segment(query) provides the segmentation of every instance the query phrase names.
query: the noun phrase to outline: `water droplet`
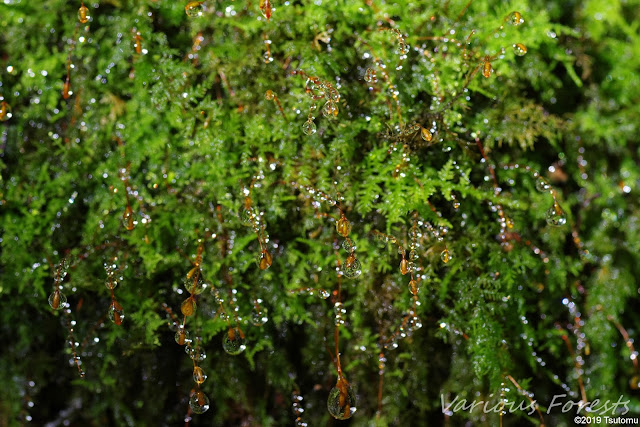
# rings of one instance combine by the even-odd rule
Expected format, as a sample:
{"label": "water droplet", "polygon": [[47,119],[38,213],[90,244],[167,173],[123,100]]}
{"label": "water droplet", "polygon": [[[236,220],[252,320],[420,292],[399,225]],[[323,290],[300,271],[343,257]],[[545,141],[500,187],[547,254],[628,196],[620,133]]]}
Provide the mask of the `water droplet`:
{"label": "water droplet", "polygon": [[6,101],[2,101],[1,103],[0,101],[0,121],[4,122],[5,121],[9,120],[12,116],[12,111],[10,106]]}
{"label": "water droplet", "polygon": [[243,225],[248,226],[252,226],[253,222],[253,211],[251,207],[248,208],[246,207],[241,208],[241,209],[239,217]]}
{"label": "water droplet", "polygon": [[195,300],[191,297],[188,297],[181,305],[181,311],[184,316],[193,316],[196,310],[196,304]]}
{"label": "water droplet", "polygon": [[318,131],[315,124],[312,120],[308,120],[303,124],[302,129],[304,134],[309,136],[314,134]]}
{"label": "water droplet", "polygon": [[180,345],[184,345],[191,341],[189,332],[182,325],[180,326],[179,326],[174,338],[175,338],[176,343]]}
{"label": "water droplet", "polygon": [[362,267],[360,261],[352,255],[346,259],[347,260],[343,269],[343,273],[345,277],[350,278],[356,278],[360,276]]}
{"label": "water droplet", "polygon": [[632,377],[629,384],[631,389],[633,390],[637,390],[640,389],[640,377],[637,375],[636,375]]}
{"label": "water droplet", "polygon": [[190,17],[200,17],[202,16],[204,12],[204,8],[202,5],[203,1],[193,1],[188,3],[187,3],[185,7],[185,13]]}
{"label": "water droplet", "polygon": [[356,405],[357,403],[355,394],[353,390],[346,380],[339,378],[336,386],[330,391],[327,403],[329,413],[336,419],[342,420],[350,418],[356,411]]}
{"label": "water droplet", "polygon": [[251,316],[251,323],[256,326],[261,326],[268,322],[268,318],[267,313],[267,309],[263,307],[259,307],[261,308],[257,310],[254,307],[254,310]]}
{"label": "water droplet", "polygon": [[365,73],[364,78],[365,81],[371,83],[375,83],[377,79],[375,70],[371,68],[368,68]]}
{"label": "water droplet", "polygon": [[272,257],[270,253],[266,250],[263,250],[259,258],[259,267],[261,270],[265,270],[271,266],[272,264]]}
{"label": "water droplet", "polygon": [[89,9],[85,6],[83,5],[79,8],[78,13],[78,19],[80,23],[84,24],[88,22],[91,19]]}
{"label": "water droplet", "polygon": [[508,21],[511,25],[518,26],[524,23],[524,20],[520,12],[514,11],[509,15],[508,20]]}
{"label": "water droplet", "polygon": [[535,182],[535,186],[538,191],[543,193],[549,191],[551,187],[547,181],[543,178],[542,177],[538,177]]}
{"label": "water droplet", "polygon": [[446,247],[442,252],[440,257],[443,263],[447,264],[450,260],[451,259],[449,251]]}
{"label": "water droplet", "polygon": [[188,344],[185,348],[185,353],[189,355],[189,357],[197,363],[201,362],[205,360],[207,356],[205,350],[199,345],[198,345],[194,347]]}
{"label": "water droplet", "polygon": [[336,223],[336,229],[338,233],[339,234],[344,237],[347,237],[351,230],[351,224],[346,217],[342,214],[341,216]]}
{"label": "water droplet", "polygon": [[203,414],[209,409],[210,403],[209,398],[201,390],[197,389],[192,391],[191,396],[190,395],[189,405],[193,413],[198,414]]}
{"label": "water droplet", "polygon": [[413,280],[411,280],[408,285],[410,291],[412,295],[417,295],[418,293],[418,285],[417,281]]}
{"label": "water droplet", "polygon": [[556,226],[563,226],[567,220],[566,215],[558,203],[555,200],[553,206],[547,210],[546,215],[546,220],[549,225]]}
{"label": "water droplet", "polygon": [[275,99],[275,93],[271,90],[267,90],[265,93],[265,97],[266,99],[271,101]]}
{"label": "water droplet", "polygon": [[49,296],[48,301],[51,307],[56,310],[65,307],[67,300],[66,296],[63,293],[58,290],[56,290]]}
{"label": "water droplet", "polygon": [[197,366],[195,366],[193,372],[193,376],[194,382],[195,382],[199,385],[203,383],[207,378],[207,376],[205,372],[201,367]]}
{"label": "water droplet", "polygon": [[317,289],[317,296],[321,299],[325,299],[329,298],[330,294],[330,292],[324,289]]}
{"label": "water droplet", "polygon": [[425,128],[421,128],[421,135],[423,140],[427,142],[430,142],[432,139],[432,134],[429,130]]}
{"label": "water droplet", "polygon": [[520,43],[518,43],[513,45],[514,51],[517,56],[523,56],[527,53],[527,49],[526,46]]}
{"label": "water droplet", "polygon": [[338,108],[335,102],[334,102],[330,100],[325,103],[322,109],[322,112],[325,117],[329,118],[333,118],[337,117],[338,113]]}
{"label": "water droplet", "polygon": [[259,7],[264,17],[269,21],[272,14],[272,7],[270,1],[271,0],[260,0],[259,3]]}
{"label": "water droplet", "polygon": [[108,316],[111,321],[118,326],[121,325],[125,317],[124,311],[121,305],[116,301],[114,299],[109,307]]}
{"label": "water droplet", "polygon": [[459,201],[457,200],[456,199],[453,203],[453,208],[457,210],[458,209],[459,209],[461,205]]}
{"label": "water droplet", "polygon": [[187,277],[184,282],[185,289],[192,295],[198,295],[202,293],[208,286],[204,281],[201,274],[199,272],[189,277]]}
{"label": "water droplet", "polygon": [[128,231],[132,231],[135,227],[135,216],[131,207],[132,206],[127,206],[123,215],[122,220],[124,226]]}
{"label": "water droplet", "polygon": [[237,355],[243,352],[246,348],[244,335],[239,328],[235,327],[236,328],[229,328],[227,332],[223,336],[223,347],[224,351],[231,355]]}
{"label": "water droplet", "polygon": [[506,217],[505,219],[505,223],[508,229],[513,229],[514,225],[514,222],[512,218]]}
{"label": "water droplet", "polygon": [[400,266],[401,273],[402,275],[406,275],[408,273],[409,261],[405,258],[404,257],[401,261]]}
{"label": "water droplet", "polygon": [[356,244],[348,239],[342,242],[342,245],[343,249],[349,253],[355,252],[357,248]]}

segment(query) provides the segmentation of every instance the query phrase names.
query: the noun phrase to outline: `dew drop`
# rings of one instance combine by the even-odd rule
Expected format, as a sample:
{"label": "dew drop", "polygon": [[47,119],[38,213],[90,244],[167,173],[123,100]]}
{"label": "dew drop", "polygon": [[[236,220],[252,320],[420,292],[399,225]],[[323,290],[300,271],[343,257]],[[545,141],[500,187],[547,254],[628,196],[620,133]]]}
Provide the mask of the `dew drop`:
{"label": "dew drop", "polygon": [[0,101],[0,121],[4,122],[5,121],[9,120],[12,116],[12,111],[10,106],[6,101],[2,101],[1,103]]}
{"label": "dew drop", "polygon": [[558,203],[555,200],[553,206],[547,210],[546,215],[546,220],[549,225],[556,226],[561,226],[565,225],[567,220],[566,215]]}
{"label": "dew drop", "polygon": [[124,226],[128,231],[132,231],[135,227],[135,216],[131,207],[132,206],[127,206],[124,213],[122,218],[122,222]]}
{"label": "dew drop", "polygon": [[345,251],[349,253],[355,252],[357,248],[356,244],[348,239],[347,239],[342,242],[342,246]]}
{"label": "dew drop", "polygon": [[629,383],[630,387],[632,390],[636,390],[640,389],[640,377],[637,375],[636,375],[632,377]]}
{"label": "dew drop", "polygon": [[207,376],[205,372],[201,367],[197,366],[195,366],[193,372],[193,376],[194,382],[195,382],[199,385],[203,383],[207,378]]}
{"label": "dew drop", "polygon": [[88,22],[91,18],[90,16],[89,9],[85,6],[83,5],[79,8],[78,13],[78,19],[80,23],[84,24]]}
{"label": "dew drop", "polygon": [[302,129],[304,134],[309,136],[314,134],[318,131],[315,124],[312,120],[308,120],[303,124]]}
{"label": "dew drop", "polygon": [[317,289],[317,296],[321,299],[325,299],[329,298],[330,294],[330,292],[324,289]]}
{"label": "dew drop", "polygon": [[459,201],[455,200],[453,203],[453,208],[457,210],[458,209],[459,209],[461,205]]}
{"label": "dew drop", "polygon": [[521,43],[518,43],[513,45],[514,51],[517,56],[523,56],[527,53],[527,49],[526,46]]}
{"label": "dew drop", "polygon": [[204,12],[204,8],[202,5],[203,1],[193,1],[188,3],[187,3],[185,7],[185,11],[186,15],[193,18],[194,17],[200,17],[202,16]]}
{"label": "dew drop", "polygon": [[198,295],[202,293],[208,286],[207,285],[202,278],[201,274],[196,273],[195,275],[186,278],[184,284],[185,288],[190,294],[194,295]]}
{"label": "dew drop", "polygon": [[118,302],[114,300],[109,307],[108,316],[111,321],[115,324],[119,326],[121,325],[125,317],[124,311],[122,307]]}
{"label": "dew drop", "polygon": [[188,297],[181,305],[181,311],[183,315],[188,317],[194,315],[194,314],[196,310],[196,305],[195,301],[192,297]]}
{"label": "dew drop", "polygon": [[351,224],[346,217],[342,214],[341,216],[336,223],[336,229],[338,233],[339,234],[344,237],[348,236],[351,230]]}
{"label": "dew drop", "polygon": [[261,306],[259,310],[254,309],[251,316],[251,323],[255,326],[263,326],[268,321],[267,310],[266,308],[262,307]]}
{"label": "dew drop", "polygon": [[551,188],[549,184],[544,178],[540,177],[538,177],[535,182],[535,186],[538,191],[541,192],[548,192]]}
{"label": "dew drop", "polygon": [[66,296],[61,292],[58,290],[56,290],[49,296],[48,301],[50,306],[55,310],[57,310],[65,307],[67,300]]}
{"label": "dew drop", "polygon": [[520,12],[514,11],[509,15],[508,20],[508,21],[511,25],[518,26],[524,23],[524,20]]}
{"label": "dew drop", "polygon": [[189,405],[193,413],[198,414],[202,414],[206,412],[209,408],[210,404],[209,398],[201,390],[197,389],[198,390],[193,390],[189,401]]}
{"label": "dew drop", "polygon": [[376,73],[374,69],[370,68],[368,68],[365,73],[364,78],[365,81],[371,83],[375,83],[377,79],[376,78]]}
{"label": "dew drop", "polygon": [[267,90],[265,93],[265,97],[266,99],[271,101],[275,99],[275,93],[271,90]]}
{"label": "dew drop", "polygon": [[329,118],[333,118],[337,117],[338,113],[338,108],[334,102],[330,100],[325,103],[322,109],[322,112],[325,117]]}
{"label": "dew drop", "polygon": [[182,326],[179,326],[177,331],[175,334],[175,340],[178,345],[184,345],[191,341],[189,332]]}
{"label": "dew drop", "polygon": [[449,251],[446,247],[442,252],[440,256],[441,259],[443,263],[447,264],[450,260],[451,259]]}
{"label": "dew drop", "polygon": [[244,335],[239,328],[235,327],[236,328],[229,328],[227,332],[223,336],[223,347],[224,351],[231,355],[237,355],[243,352],[246,348]]}
{"label": "dew drop", "polygon": [[248,208],[246,207],[241,208],[241,209],[239,217],[243,225],[248,226],[252,226],[253,222],[253,211],[251,207]]}
{"label": "dew drop", "polygon": [[185,347],[185,353],[193,360],[197,363],[201,362],[205,360],[207,356],[205,350],[199,345],[198,345],[194,347],[190,345],[189,345]]}
{"label": "dew drop", "polygon": [[489,78],[490,77],[493,70],[490,62],[489,61],[485,61],[483,64],[483,67],[482,74],[485,78]]}
{"label": "dew drop", "polygon": [[352,255],[346,259],[347,260],[343,269],[343,273],[345,277],[350,278],[356,278],[360,276],[362,267],[360,261]]}
{"label": "dew drop", "polygon": [[336,419],[343,420],[350,418],[356,411],[356,405],[357,403],[355,394],[349,384],[343,379],[339,379],[337,385],[330,391],[327,403],[329,413]]}

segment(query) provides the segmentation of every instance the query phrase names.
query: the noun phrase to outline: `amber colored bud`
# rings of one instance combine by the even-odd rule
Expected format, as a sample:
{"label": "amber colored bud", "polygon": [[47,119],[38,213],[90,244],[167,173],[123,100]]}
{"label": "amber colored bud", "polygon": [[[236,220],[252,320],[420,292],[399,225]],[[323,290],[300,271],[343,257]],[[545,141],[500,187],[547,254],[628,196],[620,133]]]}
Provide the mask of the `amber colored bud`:
{"label": "amber colored bud", "polygon": [[412,279],[409,283],[409,289],[412,295],[417,295],[418,293],[418,286],[417,281],[413,280]]}
{"label": "amber colored bud", "polygon": [[350,268],[355,263],[356,259],[355,255],[352,253],[346,258],[345,262],[345,266],[346,268]]}
{"label": "amber colored bud", "polygon": [[401,259],[400,268],[402,275],[406,275],[408,272],[409,261],[405,258]]}
{"label": "amber colored bud", "polygon": [[265,270],[272,265],[272,257],[270,253],[268,251],[264,250],[261,254],[259,264],[259,266],[261,270]]}
{"label": "amber colored bud", "polygon": [[184,330],[181,332],[179,332],[178,340],[178,344],[181,345],[185,345],[186,341],[186,333]]}
{"label": "amber colored bud", "polygon": [[60,295],[58,291],[56,290],[53,297],[51,306],[52,306],[53,309],[58,309],[60,304]]}
{"label": "amber colored bud", "polygon": [[343,214],[336,223],[336,229],[338,233],[339,234],[344,237],[347,237],[351,229],[351,225],[348,220]]}
{"label": "amber colored bud", "polygon": [[184,316],[192,316],[195,312],[196,307],[195,302],[193,298],[189,297],[182,303],[181,307],[181,311]]}
{"label": "amber colored bud", "polygon": [[485,78],[489,78],[491,75],[492,71],[492,67],[490,62],[489,61],[485,61],[483,65],[483,69],[482,74]]}
{"label": "amber colored bud", "polygon": [[70,96],[70,83],[69,79],[67,79],[64,84],[63,87],[62,95],[64,99],[68,99]]}

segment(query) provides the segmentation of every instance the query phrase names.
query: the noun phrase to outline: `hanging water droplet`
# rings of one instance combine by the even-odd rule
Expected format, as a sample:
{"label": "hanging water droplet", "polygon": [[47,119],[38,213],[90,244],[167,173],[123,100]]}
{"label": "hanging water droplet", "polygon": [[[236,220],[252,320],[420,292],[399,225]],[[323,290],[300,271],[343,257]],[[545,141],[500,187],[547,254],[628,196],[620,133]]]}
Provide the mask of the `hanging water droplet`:
{"label": "hanging water droplet", "polygon": [[508,21],[511,25],[518,26],[524,23],[524,20],[520,12],[514,11],[509,15],[508,20]]}
{"label": "hanging water droplet", "polygon": [[199,389],[194,389],[196,390],[192,390],[191,397],[190,395],[189,405],[193,413],[198,414],[202,414],[206,412],[209,408],[210,404],[209,398]]}
{"label": "hanging water droplet", "polygon": [[56,290],[49,296],[48,301],[50,306],[55,310],[57,310],[66,306],[67,299],[65,295],[61,292],[58,290]]}
{"label": "hanging water droplet", "polygon": [[505,224],[508,229],[513,229],[514,225],[514,222],[512,218],[506,217],[505,220]]}
{"label": "hanging water droplet", "polygon": [[338,113],[338,108],[335,102],[334,102],[330,100],[325,103],[322,109],[322,112],[325,117],[329,118],[333,118],[337,117]]}
{"label": "hanging water droplet", "polygon": [[271,266],[272,264],[272,257],[270,253],[266,250],[263,250],[259,258],[259,267],[261,270],[265,270]]}
{"label": "hanging water droplet", "polygon": [[631,379],[629,383],[630,387],[632,390],[636,390],[640,389],[640,378],[638,375],[634,375]]}
{"label": "hanging water droplet", "polygon": [[453,203],[453,208],[457,210],[458,209],[459,209],[461,205],[459,201],[457,200],[456,199]]}
{"label": "hanging water droplet", "polygon": [[207,376],[205,372],[201,367],[197,366],[195,366],[193,372],[193,376],[194,382],[195,382],[199,385],[203,383],[207,378]]}
{"label": "hanging water droplet", "polygon": [[339,379],[337,385],[330,391],[327,403],[329,413],[336,419],[343,420],[350,418],[357,410],[356,405],[357,403],[355,394],[349,384],[343,379]]}
{"label": "hanging water droplet", "polygon": [[261,307],[258,309],[254,308],[254,311],[252,312],[251,319],[251,323],[256,326],[261,326],[268,322],[268,318],[267,313],[267,309],[263,307]]}
{"label": "hanging water droplet", "polygon": [[206,282],[202,278],[202,274],[196,273],[190,278],[187,277],[184,282],[184,286],[187,291],[188,292],[193,295],[198,295],[202,293],[208,286]]}
{"label": "hanging water droplet", "polygon": [[357,248],[356,243],[348,239],[347,239],[342,242],[342,246],[345,251],[349,253],[355,252]]}
{"label": "hanging water droplet", "polygon": [[196,304],[195,300],[191,297],[190,297],[183,301],[181,305],[181,311],[184,316],[188,317],[194,315],[194,314],[196,310]]}
{"label": "hanging water droplet", "polygon": [[376,78],[376,74],[375,70],[371,68],[367,68],[367,69],[364,76],[364,80],[367,82],[371,83],[375,83],[377,79]]}
{"label": "hanging water droplet", "polygon": [[111,321],[115,324],[119,326],[121,325],[125,317],[124,311],[121,305],[116,301],[114,299],[109,307],[108,316]]}
{"label": "hanging water droplet", "polygon": [[329,298],[330,294],[330,292],[324,289],[317,289],[317,296],[321,299],[325,299]]}
{"label": "hanging water droplet", "polygon": [[[343,273],[345,277],[350,278],[356,278],[360,276],[362,267],[360,261],[352,255],[346,259],[347,260],[343,269]],[[349,258],[353,257],[353,259]]]}
{"label": "hanging water droplet", "polygon": [[239,216],[241,221],[243,225],[248,226],[252,226],[254,220],[253,217],[253,211],[251,207],[247,208],[248,207],[242,207]]}
{"label": "hanging water droplet", "polygon": [[201,362],[205,360],[207,356],[205,351],[199,344],[194,347],[190,345],[185,346],[185,351],[189,356],[189,357],[197,363]]}
{"label": "hanging water droplet", "polygon": [[543,193],[549,191],[551,187],[547,181],[542,177],[538,177],[535,182],[535,186],[538,191]]}
{"label": "hanging water droplet", "polygon": [[424,141],[429,142],[432,140],[432,134],[429,130],[425,128],[421,128],[421,136]]}
{"label": "hanging water droplet", "polygon": [[341,214],[341,216],[336,223],[336,229],[338,233],[339,234],[344,237],[347,237],[351,230],[351,224],[348,220],[344,215],[345,214]]}
{"label": "hanging water droplet", "polygon": [[243,352],[246,348],[244,335],[239,328],[235,327],[236,328],[229,328],[227,332],[223,336],[223,347],[224,351],[231,355],[237,355]]}
{"label": "hanging water droplet", "polygon": [[80,23],[84,24],[88,22],[91,19],[89,9],[85,6],[83,5],[79,8],[78,13],[78,19]]}
{"label": "hanging water droplet", "polygon": [[527,49],[526,46],[521,43],[518,43],[513,45],[514,51],[517,56],[523,56],[527,53]]}
{"label": "hanging water droplet", "polygon": [[203,1],[193,1],[188,3],[187,3],[185,7],[185,13],[190,17],[200,17],[202,16],[204,12]]}
{"label": "hanging water droplet", "polygon": [[124,226],[128,231],[132,231],[135,227],[136,222],[135,221],[135,216],[131,207],[129,204],[126,208],[122,218],[122,221]]}
{"label": "hanging water droplet", "polygon": [[451,257],[449,251],[446,247],[442,252],[440,256],[441,259],[444,264],[445,262],[445,264],[449,262]]}
{"label": "hanging water droplet", "polygon": [[178,345],[184,345],[190,342],[191,342],[189,333],[181,324],[178,328],[177,332],[175,334],[175,340]]}
{"label": "hanging water droplet", "polygon": [[411,280],[408,285],[410,292],[413,295],[417,295],[418,293],[418,285],[417,281],[413,280]]}
{"label": "hanging water droplet", "polygon": [[567,220],[566,215],[558,203],[555,201],[551,208],[548,209],[546,213],[546,220],[549,225],[556,226],[561,226],[565,225]]}
{"label": "hanging water droplet", "polygon": [[265,97],[266,99],[271,101],[275,99],[275,93],[271,90],[267,90],[265,93]]}
{"label": "hanging water droplet", "polygon": [[1,101],[0,104],[0,121],[4,122],[5,121],[9,120],[12,116],[11,108],[9,104],[5,101]]}
{"label": "hanging water droplet", "polygon": [[302,129],[304,134],[309,136],[314,134],[318,131],[315,124],[312,120],[308,120],[303,124]]}

